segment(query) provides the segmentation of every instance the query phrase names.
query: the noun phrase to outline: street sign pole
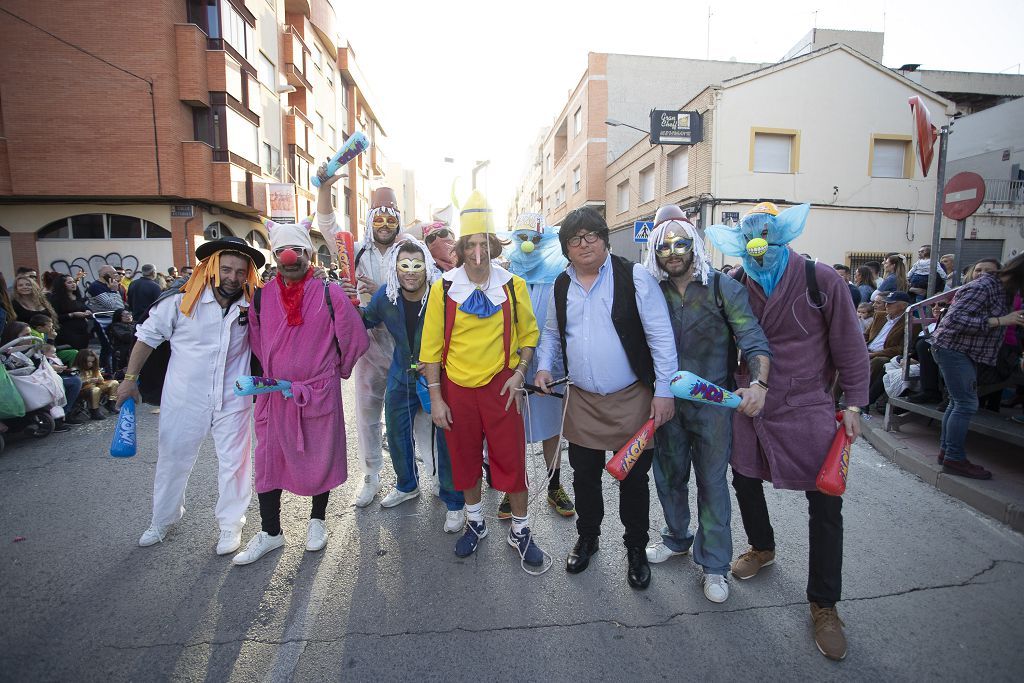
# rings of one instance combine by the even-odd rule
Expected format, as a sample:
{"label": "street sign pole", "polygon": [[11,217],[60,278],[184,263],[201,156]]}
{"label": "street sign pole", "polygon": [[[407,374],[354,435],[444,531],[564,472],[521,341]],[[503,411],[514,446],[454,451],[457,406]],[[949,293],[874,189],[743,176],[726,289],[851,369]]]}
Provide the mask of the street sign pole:
{"label": "street sign pole", "polygon": [[[947,146],[949,133],[949,125],[941,126],[939,141],[939,150],[936,180],[936,194],[930,264],[927,289],[927,298],[933,296],[936,290],[938,261],[940,257],[942,212],[944,197]],[[959,270],[959,261],[953,270]]]}
{"label": "street sign pole", "polygon": [[965,233],[966,219],[957,220],[956,238],[955,243],[955,262],[956,266],[953,273],[953,287],[961,285],[961,257]]}

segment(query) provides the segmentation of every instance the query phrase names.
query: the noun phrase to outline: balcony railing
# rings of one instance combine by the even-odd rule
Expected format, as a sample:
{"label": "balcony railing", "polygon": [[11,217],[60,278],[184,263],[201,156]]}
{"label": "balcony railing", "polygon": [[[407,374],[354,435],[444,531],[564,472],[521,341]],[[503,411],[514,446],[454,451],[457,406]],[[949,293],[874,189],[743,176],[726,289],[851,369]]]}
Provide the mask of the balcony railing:
{"label": "balcony railing", "polygon": [[1024,204],[1024,180],[985,179],[985,203],[1000,204]]}

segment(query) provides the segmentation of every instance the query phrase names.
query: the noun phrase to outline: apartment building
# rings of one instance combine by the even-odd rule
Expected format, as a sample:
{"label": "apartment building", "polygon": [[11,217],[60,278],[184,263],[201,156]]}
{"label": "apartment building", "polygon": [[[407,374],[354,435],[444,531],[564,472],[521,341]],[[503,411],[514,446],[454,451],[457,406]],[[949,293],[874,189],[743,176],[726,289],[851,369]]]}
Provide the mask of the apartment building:
{"label": "apartment building", "polygon": [[608,167],[609,224],[617,228],[612,246],[634,251],[632,222],[651,218],[661,204],[676,203],[692,211],[699,226],[735,220],[759,201],[772,201],[783,207],[809,201],[813,206],[805,233],[793,247],[828,262],[845,262],[858,252],[912,251],[917,244],[930,241],[935,192],[935,172],[924,177],[914,149],[908,96],[919,95],[939,122],[954,112],[954,104],[849,47],[837,44],[713,85],[680,108],[704,113],[704,137],[701,143],[687,147],[637,145]]}
{"label": "apartment building", "polygon": [[[264,250],[270,245],[259,216],[296,221],[312,212],[315,200],[310,174],[350,133],[361,129],[375,144],[360,160],[357,172],[335,186],[337,212],[354,232],[359,229],[372,182],[383,175],[385,133],[373,109],[369,87],[358,68],[352,48],[340,38],[339,16],[331,0],[137,0],[112,13],[110,3],[80,3],[54,11],[52,4],[12,0],[0,20],[5,42],[0,92],[0,270],[9,274],[15,266],[93,274],[104,262],[135,267],[149,261],[161,268],[190,264],[196,244],[224,235],[235,235]],[[326,252],[322,239],[316,239],[317,251]]]}
{"label": "apartment building", "polygon": [[543,149],[549,128],[544,127],[536,135],[528,150],[528,157],[526,168],[518,185],[513,200],[509,203],[508,216],[508,224],[511,225],[520,214],[528,212],[535,213],[542,213],[542,208],[543,191],[542,172],[544,156]]}
{"label": "apartment building", "polygon": [[605,172],[607,165],[641,138],[642,134],[621,125],[609,126],[606,121],[611,120],[643,128],[647,125],[649,111],[653,108],[672,108],[694,96],[709,83],[760,68],[762,64],[601,53],[588,53],[585,71],[559,112],[541,147],[541,205],[548,224],[558,224],[570,210],[588,205],[603,210],[605,203]]}

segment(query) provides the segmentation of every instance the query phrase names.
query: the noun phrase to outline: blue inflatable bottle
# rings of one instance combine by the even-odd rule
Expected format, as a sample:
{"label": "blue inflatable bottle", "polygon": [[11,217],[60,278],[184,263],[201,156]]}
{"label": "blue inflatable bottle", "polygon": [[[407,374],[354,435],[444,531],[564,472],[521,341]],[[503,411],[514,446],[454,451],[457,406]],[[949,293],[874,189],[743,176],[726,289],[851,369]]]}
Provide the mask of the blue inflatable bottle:
{"label": "blue inflatable bottle", "polygon": [[110,455],[114,457],[126,458],[136,456],[136,415],[134,399],[129,398],[122,404],[110,447]]}

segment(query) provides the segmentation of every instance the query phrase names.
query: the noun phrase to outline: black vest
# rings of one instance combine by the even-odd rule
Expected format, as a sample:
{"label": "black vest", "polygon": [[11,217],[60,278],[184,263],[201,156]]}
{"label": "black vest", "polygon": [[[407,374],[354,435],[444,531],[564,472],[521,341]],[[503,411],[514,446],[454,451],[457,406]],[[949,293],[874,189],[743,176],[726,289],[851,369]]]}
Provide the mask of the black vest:
{"label": "black vest", "polygon": [[[613,283],[613,299],[611,315],[613,324],[633,372],[642,382],[653,388],[655,381],[654,365],[647,339],[636,303],[636,291],[633,275],[634,263],[616,255],[611,255]],[[570,279],[567,273],[563,272],[556,279],[554,285],[554,300],[564,366],[571,377],[570,367],[566,354],[567,297]]]}

